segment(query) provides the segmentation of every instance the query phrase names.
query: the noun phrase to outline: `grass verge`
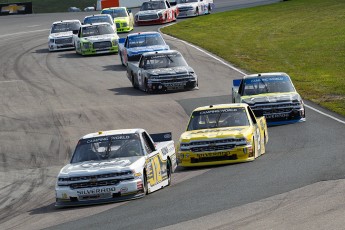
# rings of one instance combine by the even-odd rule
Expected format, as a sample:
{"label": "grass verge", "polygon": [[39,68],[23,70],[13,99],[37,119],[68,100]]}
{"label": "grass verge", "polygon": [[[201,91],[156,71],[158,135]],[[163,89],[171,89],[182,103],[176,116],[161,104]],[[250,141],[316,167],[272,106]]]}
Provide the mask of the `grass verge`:
{"label": "grass verge", "polygon": [[162,29],[162,32],[187,41],[204,48],[232,63],[236,66],[252,73],[280,71],[288,73],[291,77],[297,90],[303,97],[331,110],[345,116],[345,5],[343,0],[289,0],[270,5],[221,13],[190,19]]}

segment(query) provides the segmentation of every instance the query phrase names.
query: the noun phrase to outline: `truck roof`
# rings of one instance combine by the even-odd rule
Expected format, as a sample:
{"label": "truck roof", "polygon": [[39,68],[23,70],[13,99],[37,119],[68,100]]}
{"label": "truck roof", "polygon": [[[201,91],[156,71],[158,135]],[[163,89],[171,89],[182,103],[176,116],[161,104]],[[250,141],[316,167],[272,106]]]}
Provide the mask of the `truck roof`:
{"label": "truck roof", "polygon": [[135,128],[133,129],[120,129],[116,130],[100,131],[94,133],[90,133],[83,136],[81,139],[85,139],[97,137],[100,137],[113,135],[130,134],[140,133],[141,132],[145,130],[139,128]]}
{"label": "truck roof", "polygon": [[176,54],[180,53],[179,51],[175,50],[160,50],[162,51],[158,51],[146,52],[141,55],[146,57],[147,56],[157,55],[156,54],[158,55],[161,54]]}
{"label": "truck roof", "polygon": [[80,24],[80,20],[74,19],[76,20],[66,20],[56,21],[52,23],[54,24],[66,23],[71,22],[79,22]]}
{"label": "truck roof", "polygon": [[217,109],[234,108],[244,108],[248,107],[248,104],[244,103],[230,103],[228,104],[220,104],[205,106],[199,107],[193,110],[195,111],[192,112],[197,111],[208,110]]}
{"label": "truck roof", "polygon": [[254,78],[262,77],[275,76],[284,76],[289,77],[286,73],[282,72],[271,72],[267,73],[259,73],[247,75],[243,77],[243,79]]}
{"label": "truck roof", "polygon": [[145,32],[141,32],[128,34],[127,37],[136,36],[140,35],[153,34],[161,34],[158,32],[152,31],[149,31]]}

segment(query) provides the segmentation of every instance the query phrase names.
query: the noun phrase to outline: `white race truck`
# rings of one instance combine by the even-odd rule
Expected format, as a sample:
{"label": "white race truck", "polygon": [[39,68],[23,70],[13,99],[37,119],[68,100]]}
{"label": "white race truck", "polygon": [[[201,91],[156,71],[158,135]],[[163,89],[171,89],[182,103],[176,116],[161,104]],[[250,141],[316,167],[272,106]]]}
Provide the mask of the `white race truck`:
{"label": "white race truck", "polygon": [[56,194],[56,207],[85,205],[121,201],[143,197],[147,194],[171,184],[171,175],[177,167],[175,148],[173,140],[171,138],[171,133],[149,134],[144,129],[123,129],[119,130],[102,131],[86,135],[79,140],[70,163],[63,167],[58,176],[55,190]]}

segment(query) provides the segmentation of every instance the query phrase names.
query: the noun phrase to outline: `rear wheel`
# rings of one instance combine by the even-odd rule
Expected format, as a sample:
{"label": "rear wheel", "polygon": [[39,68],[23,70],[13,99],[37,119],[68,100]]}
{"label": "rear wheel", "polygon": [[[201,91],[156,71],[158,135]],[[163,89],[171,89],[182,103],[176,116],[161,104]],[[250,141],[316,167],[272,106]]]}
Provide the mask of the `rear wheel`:
{"label": "rear wheel", "polygon": [[167,162],[167,167],[166,165],[167,169],[168,182],[168,186],[171,185],[171,163],[169,159]]}
{"label": "rear wheel", "polygon": [[135,80],[133,72],[132,71],[131,76],[132,84],[133,88],[137,89],[138,87],[138,86],[135,82]]}
{"label": "rear wheel", "polygon": [[121,61],[121,64],[124,66],[126,66],[123,61],[122,53],[120,51],[119,53]]}

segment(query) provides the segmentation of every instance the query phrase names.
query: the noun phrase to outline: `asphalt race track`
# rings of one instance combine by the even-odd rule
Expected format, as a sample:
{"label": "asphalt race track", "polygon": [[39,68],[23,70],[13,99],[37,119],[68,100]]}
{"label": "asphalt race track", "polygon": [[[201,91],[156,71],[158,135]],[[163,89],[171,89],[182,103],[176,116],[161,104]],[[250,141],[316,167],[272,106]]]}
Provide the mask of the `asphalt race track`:
{"label": "asphalt race track", "polygon": [[[251,163],[189,169],[179,168],[173,176],[173,184],[142,199],[125,202],[74,208],[56,209],[54,205],[54,189],[56,177],[61,167],[68,162],[77,140],[85,134],[101,130],[140,127],[152,132],[172,131],[175,142],[187,125],[189,114],[196,106],[230,102],[232,79],[241,77],[242,73],[179,40],[164,36],[171,48],[179,50],[199,76],[199,90],[159,94],[149,94],[133,89],[120,62],[118,55],[103,55],[83,58],[72,51],[48,53],[47,40],[50,26],[53,21],[76,18],[81,20],[90,13],[69,13],[5,16],[0,18],[0,199],[0,229],[154,229],[158,228],[169,229],[343,229],[345,222],[343,215],[345,210],[344,181],[345,174],[344,135],[345,118],[307,102],[307,122],[269,128],[269,141],[266,154]],[[240,0],[215,0],[218,12],[280,1]],[[157,30],[158,26],[135,27],[135,31]]]}

